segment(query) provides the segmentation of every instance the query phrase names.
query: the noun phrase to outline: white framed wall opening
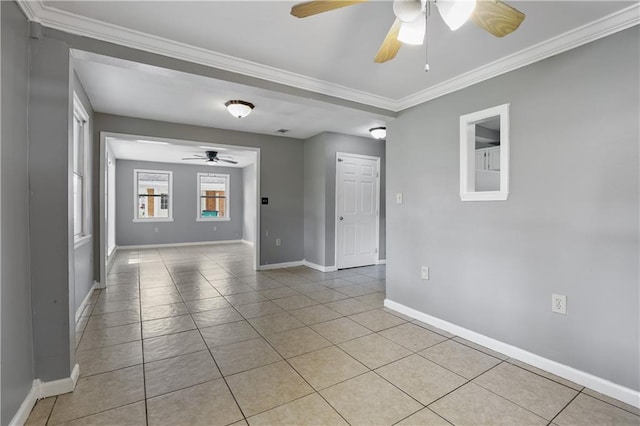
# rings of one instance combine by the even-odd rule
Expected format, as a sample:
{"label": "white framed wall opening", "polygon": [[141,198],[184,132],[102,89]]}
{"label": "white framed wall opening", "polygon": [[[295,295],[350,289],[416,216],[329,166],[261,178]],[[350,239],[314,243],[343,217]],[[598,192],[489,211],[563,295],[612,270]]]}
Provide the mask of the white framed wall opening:
{"label": "white framed wall opening", "polygon": [[[100,282],[106,284],[110,263],[119,249],[158,248],[237,243],[247,243],[254,261],[247,260],[251,268],[258,270],[260,255],[260,148],[216,144],[212,146],[203,142],[104,132],[100,132],[99,215],[100,225]],[[201,154],[210,149],[218,150],[233,161],[209,161]]]}

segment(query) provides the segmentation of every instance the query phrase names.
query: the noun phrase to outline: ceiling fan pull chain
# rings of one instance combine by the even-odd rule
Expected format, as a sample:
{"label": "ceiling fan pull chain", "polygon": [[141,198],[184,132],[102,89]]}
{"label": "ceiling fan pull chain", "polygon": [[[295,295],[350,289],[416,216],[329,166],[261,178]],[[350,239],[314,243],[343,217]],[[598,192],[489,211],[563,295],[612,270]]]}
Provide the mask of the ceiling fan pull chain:
{"label": "ceiling fan pull chain", "polygon": [[429,42],[428,31],[429,31],[428,18],[430,14],[430,2],[427,2],[426,8],[425,19],[425,38],[424,42],[425,46],[425,63],[424,72],[428,72],[430,68],[429,67],[428,46]]}

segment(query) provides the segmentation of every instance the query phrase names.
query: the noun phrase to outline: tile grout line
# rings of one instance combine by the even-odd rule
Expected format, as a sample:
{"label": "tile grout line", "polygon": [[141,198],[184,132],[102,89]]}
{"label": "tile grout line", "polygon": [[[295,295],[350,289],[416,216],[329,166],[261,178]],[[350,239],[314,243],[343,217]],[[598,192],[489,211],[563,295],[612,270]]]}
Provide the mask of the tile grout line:
{"label": "tile grout line", "polygon": [[[313,392],[311,393],[281,404],[277,405],[254,415],[257,415],[274,409],[279,407],[290,403],[311,395],[316,394],[326,402],[334,411],[336,413],[348,424],[350,423],[342,415],[342,414],[331,405],[330,402],[325,399],[323,395],[310,384],[291,364],[288,359],[283,356],[272,344],[268,339],[255,328],[253,324],[251,324],[245,317],[245,320],[254,330],[257,334],[261,336],[264,341],[283,359],[272,363],[246,370],[242,372],[234,373],[235,374],[240,374],[244,372],[270,365],[280,362],[284,361],[295,374],[305,382]],[[329,341],[332,345],[322,348],[316,350],[321,350],[333,346],[344,352],[344,351],[335,344]],[[313,352],[315,351],[310,351],[296,356],[300,356],[309,353]],[[315,332],[311,327],[306,325],[303,326],[310,329]],[[288,310],[286,312],[293,317]],[[243,315],[240,312],[236,310],[241,316]],[[323,338],[325,337],[317,333]],[[244,420],[247,420],[246,415]],[[290,331],[286,330],[282,332]],[[286,285],[287,284],[281,283],[282,284]],[[366,372],[361,374],[366,374]],[[369,367],[364,366],[367,368]],[[351,380],[347,379],[345,380]],[[314,306],[316,305],[311,305]],[[304,327],[299,327],[302,328]]]}
{"label": "tile grout line", "polygon": [[[290,364],[290,363],[272,344],[268,339],[264,336],[247,320],[247,323],[253,328],[255,332],[259,334],[263,339],[282,359],[273,363],[267,364],[263,366],[252,368],[255,369],[260,368],[269,365],[284,361],[293,371],[300,378],[306,383],[313,392],[295,399],[278,405],[270,408],[261,412],[254,414],[254,416],[271,410],[290,403],[297,400],[313,394],[317,394],[348,424],[350,423],[332,406],[323,396]],[[239,374],[242,372],[234,373],[235,374]],[[244,371],[249,371],[253,369],[251,369]],[[244,419],[248,422],[247,418]],[[325,348],[321,348],[320,350]]]}
{"label": "tile grout line", "polygon": [[[145,421],[147,426],[148,426],[149,422],[149,416],[147,400],[146,381],[145,355],[144,351],[145,345],[142,333],[142,302],[141,275],[140,262],[137,263],[138,277],[138,293],[139,299],[138,305],[140,317],[141,323],[140,321],[141,352],[142,364],[143,386],[143,391],[145,414]],[[140,255],[140,250],[137,250],[138,260]]]}
{"label": "tile grout line", "polygon": [[548,425],[551,425],[554,421],[570,404],[581,394],[582,394],[582,390],[578,392],[577,393],[560,411],[548,422]]}
{"label": "tile grout line", "polygon": [[[235,395],[231,389],[226,378],[223,374],[218,363],[213,355],[209,346],[203,336],[197,323],[193,317],[193,314],[189,311],[191,319],[195,325],[199,335],[203,342],[216,368],[220,374],[220,378],[223,380],[228,391],[232,397],[235,403],[239,410],[243,420],[248,423],[247,418]],[[186,304],[180,292],[180,296],[185,304]]]}
{"label": "tile grout line", "polygon": [[[585,389],[585,387],[577,384],[581,389],[576,389],[561,382],[553,378],[547,377],[535,371],[530,370],[527,368],[513,363],[509,361],[515,358],[508,358],[504,361],[515,367],[522,369],[539,377],[546,379],[570,389],[580,393]],[[553,374],[552,372],[548,374]]]}

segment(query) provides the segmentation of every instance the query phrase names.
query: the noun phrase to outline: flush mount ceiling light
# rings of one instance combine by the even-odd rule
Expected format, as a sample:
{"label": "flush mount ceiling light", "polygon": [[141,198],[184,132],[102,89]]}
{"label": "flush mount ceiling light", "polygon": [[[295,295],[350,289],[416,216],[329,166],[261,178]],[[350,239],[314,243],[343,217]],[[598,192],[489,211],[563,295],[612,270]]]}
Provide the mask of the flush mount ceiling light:
{"label": "flush mount ceiling light", "polygon": [[225,105],[230,114],[238,118],[243,118],[249,115],[255,107],[252,103],[240,100],[230,100],[225,103]]}
{"label": "flush mount ceiling light", "polygon": [[381,140],[386,138],[386,127],[375,127],[368,130],[373,138]]}

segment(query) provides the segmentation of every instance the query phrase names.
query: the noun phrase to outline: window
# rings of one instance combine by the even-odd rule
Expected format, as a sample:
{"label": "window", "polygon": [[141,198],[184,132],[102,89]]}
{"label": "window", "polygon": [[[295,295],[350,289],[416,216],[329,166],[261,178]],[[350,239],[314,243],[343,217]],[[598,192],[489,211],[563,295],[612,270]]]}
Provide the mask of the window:
{"label": "window", "polygon": [[73,222],[73,226],[74,238],[76,241],[88,235],[88,214],[86,170],[87,160],[87,144],[90,138],[88,131],[88,115],[77,96],[74,92],[73,115]]}
{"label": "window", "polygon": [[135,201],[135,212],[134,221],[172,221],[172,171],[144,170],[135,169],[134,174]]}
{"label": "window", "polygon": [[229,211],[229,175],[202,173],[197,173],[198,189],[198,215],[197,220],[203,221],[222,220],[230,220]]}

